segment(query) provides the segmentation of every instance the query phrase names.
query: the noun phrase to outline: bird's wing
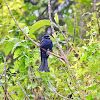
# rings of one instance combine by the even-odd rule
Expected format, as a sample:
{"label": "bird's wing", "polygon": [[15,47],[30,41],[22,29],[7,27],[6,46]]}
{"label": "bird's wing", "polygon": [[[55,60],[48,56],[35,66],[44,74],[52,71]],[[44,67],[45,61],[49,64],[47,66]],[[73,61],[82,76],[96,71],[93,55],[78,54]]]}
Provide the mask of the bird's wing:
{"label": "bird's wing", "polygon": [[43,47],[41,48],[45,47],[45,41],[43,40],[41,40],[40,45],[40,47]]}

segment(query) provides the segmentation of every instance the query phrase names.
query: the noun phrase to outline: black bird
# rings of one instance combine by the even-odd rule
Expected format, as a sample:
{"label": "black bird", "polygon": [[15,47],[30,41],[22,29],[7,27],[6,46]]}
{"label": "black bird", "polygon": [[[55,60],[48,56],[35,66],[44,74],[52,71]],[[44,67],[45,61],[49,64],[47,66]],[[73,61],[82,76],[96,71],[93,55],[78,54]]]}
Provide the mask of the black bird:
{"label": "black bird", "polygon": [[[52,47],[53,47],[51,39],[50,41],[50,36],[48,35],[44,35],[42,38],[41,43],[40,41],[40,45],[41,57],[41,65],[38,70],[38,71],[42,71],[49,72],[49,70],[47,60],[49,56],[47,53],[46,50],[47,52],[47,50],[52,51]],[[44,48],[46,51],[42,50],[41,48]]]}

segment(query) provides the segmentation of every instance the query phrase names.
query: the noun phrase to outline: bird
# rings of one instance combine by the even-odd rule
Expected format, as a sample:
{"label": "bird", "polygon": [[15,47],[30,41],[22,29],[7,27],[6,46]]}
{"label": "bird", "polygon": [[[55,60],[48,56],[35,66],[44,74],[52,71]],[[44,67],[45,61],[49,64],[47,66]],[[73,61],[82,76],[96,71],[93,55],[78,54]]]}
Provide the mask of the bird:
{"label": "bird", "polygon": [[[47,60],[49,56],[47,53],[48,49],[49,51],[53,51],[52,50],[53,45],[51,39],[50,41],[50,36],[48,35],[44,35],[41,40],[40,45],[41,59],[41,64],[38,70],[38,71],[42,72],[42,71],[46,72],[50,72],[49,69],[48,65]],[[44,49],[47,51],[42,50]],[[42,48],[43,48],[43,49],[42,49]]]}

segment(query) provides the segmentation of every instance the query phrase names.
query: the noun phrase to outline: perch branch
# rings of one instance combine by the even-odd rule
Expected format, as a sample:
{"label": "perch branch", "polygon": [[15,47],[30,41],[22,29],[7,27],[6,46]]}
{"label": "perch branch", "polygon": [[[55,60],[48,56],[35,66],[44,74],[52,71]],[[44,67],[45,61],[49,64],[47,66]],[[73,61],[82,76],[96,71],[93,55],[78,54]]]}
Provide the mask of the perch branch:
{"label": "perch branch", "polygon": [[[52,32],[54,36],[56,36],[55,32],[52,21],[51,14],[51,9],[50,0],[48,0],[48,12],[50,21],[51,27]],[[54,37],[55,40],[58,48],[60,52],[62,57],[64,58],[62,59],[66,62],[64,63],[68,63],[68,60],[65,55],[62,49],[61,48],[59,43],[57,39]]]}
{"label": "perch branch", "polygon": [[[10,9],[6,0],[4,0],[9,11],[13,19],[17,26],[28,39],[32,42],[39,47],[41,46],[37,43],[38,42],[32,41],[34,40],[30,38],[23,30],[19,25],[13,15],[11,10]],[[51,52],[48,53],[59,58],[63,60],[64,60],[64,58]],[[43,48],[40,49],[44,49],[42,50],[47,51]]]}

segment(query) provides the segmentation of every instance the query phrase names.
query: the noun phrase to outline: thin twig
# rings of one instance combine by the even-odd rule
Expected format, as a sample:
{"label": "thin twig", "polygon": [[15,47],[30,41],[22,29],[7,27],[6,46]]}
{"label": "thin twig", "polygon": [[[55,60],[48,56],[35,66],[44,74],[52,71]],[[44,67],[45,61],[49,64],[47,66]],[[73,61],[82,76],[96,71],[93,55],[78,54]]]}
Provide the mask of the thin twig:
{"label": "thin twig", "polygon": [[[8,95],[7,98],[4,100],[9,100]],[[4,86],[2,86],[2,87],[5,92]]]}
{"label": "thin twig", "polygon": [[19,25],[13,15],[8,5],[6,0],[5,1],[6,5],[11,15],[17,26],[28,39],[38,46],[39,46],[39,44],[31,39],[23,30]]}
{"label": "thin twig", "polygon": [[19,81],[18,84],[25,95],[28,100],[30,100],[30,97],[29,99],[28,95],[23,88],[20,83]]}
{"label": "thin twig", "polygon": [[5,86],[4,90],[5,94],[5,100],[7,100],[7,84],[6,71],[7,64],[6,60],[6,56],[4,59],[4,68],[5,80]]}
{"label": "thin twig", "polygon": [[[75,50],[74,50],[72,46],[69,42],[66,36],[61,29],[58,23],[58,27],[61,33],[70,47],[74,52],[76,54],[77,54]],[[67,52],[67,54],[68,54],[68,53]]]}
{"label": "thin twig", "polygon": [[[47,14],[48,8],[48,4],[41,14],[39,14],[39,18],[38,16],[37,20],[40,20],[42,16],[45,17],[43,15],[45,11]],[[55,5],[58,0],[56,0],[52,3],[52,7],[57,6]]]}
{"label": "thin twig", "polygon": [[74,43],[76,31],[76,14],[74,14],[74,30],[73,39],[73,43]]}
{"label": "thin twig", "polygon": [[99,32],[99,36],[100,34],[100,26],[98,17],[96,4],[96,0],[94,0],[94,10],[96,14],[97,21]]}
{"label": "thin twig", "polygon": [[67,97],[69,96],[66,96],[66,97],[60,94],[54,89],[49,80],[48,78],[48,81],[51,88],[56,94],[65,99],[71,100],[73,100]]}
{"label": "thin twig", "polygon": [[58,26],[59,30],[65,39],[67,43],[71,48],[72,50],[72,47],[68,40],[66,36],[61,29],[58,23]]}
{"label": "thin twig", "polygon": [[[33,79],[34,78],[30,77],[31,84],[31,88],[33,95],[35,95],[34,90],[34,88],[32,88],[33,80]],[[30,65],[29,68],[29,74],[32,74]]]}
{"label": "thin twig", "polygon": [[[27,82],[27,86],[28,88],[29,78],[29,70],[28,72]],[[26,94],[27,92],[27,87],[26,89]],[[25,99],[26,100],[27,100],[26,96]]]}
{"label": "thin twig", "polygon": [[14,99],[13,99],[11,95],[7,90],[7,92],[9,96],[12,100],[16,100]]}
{"label": "thin twig", "polygon": [[61,49],[60,45],[58,41],[55,37],[56,36],[55,32],[52,21],[51,14],[51,9],[50,0],[48,0],[48,12],[50,21],[52,33],[53,33],[54,37],[55,40],[58,48],[60,52],[62,57],[64,58],[62,59],[66,62],[64,63],[68,63],[68,60],[65,55],[62,49]]}
{"label": "thin twig", "polygon": [[[7,89],[7,92],[11,99],[14,100],[11,95],[8,91]],[[4,91],[4,86],[2,86],[2,87]],[[7,98],[8,98],[8,97],[7,96]]]}
{"label": "thin twig", "polygon": [[[6,0],[4,0],[9,11],[11,15],[17,26],[28,39],[32,42],[39,47],[41,46],[36,42],[31,39],[23,30],[19,25],[13,15],[8,5]],[[48,53],[59,58],[63,60],[64,60],[63,57],[62,57],[51,52]],[[40,49],[44,49],[42,50],[47,51],[43,48]]]}
{"label": "thin twig", "polygon": [[59,30],[65,39],[66,42],[70,47],[69,51],[68,50],[67,55],[70,50],[73,50],[75,54],[77,54],[75,50],[74,50],[72,46],[69,42],[66,36],[63,32],[62,29],[61,30],[59,23],[58,26]]}

